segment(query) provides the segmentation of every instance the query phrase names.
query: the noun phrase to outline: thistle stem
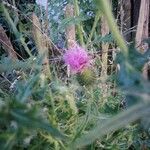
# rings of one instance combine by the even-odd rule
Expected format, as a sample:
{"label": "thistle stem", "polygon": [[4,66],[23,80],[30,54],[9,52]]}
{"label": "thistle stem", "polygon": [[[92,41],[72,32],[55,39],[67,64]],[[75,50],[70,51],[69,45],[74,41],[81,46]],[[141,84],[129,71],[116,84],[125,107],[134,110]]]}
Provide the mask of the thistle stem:
{"label": "thistle stem", "polygon": [[92,29],[89,36],[87,40],[86,46],[87,48],[92,38],[96,27],[101,15],[100,11],[99,10],[96,14],[95,19],[93,24]]}
{"label": "thistle stem", "polygon": [[[83,28],[81,23],[80,23],[78,24],[77,25],[77,32],[79,37],[80,43],[83,47],[85,44],[84,43],[83,32]],[[75,16],[79,16],[80,10],[79,12],[78,0],[74,0],[75,14]]]}

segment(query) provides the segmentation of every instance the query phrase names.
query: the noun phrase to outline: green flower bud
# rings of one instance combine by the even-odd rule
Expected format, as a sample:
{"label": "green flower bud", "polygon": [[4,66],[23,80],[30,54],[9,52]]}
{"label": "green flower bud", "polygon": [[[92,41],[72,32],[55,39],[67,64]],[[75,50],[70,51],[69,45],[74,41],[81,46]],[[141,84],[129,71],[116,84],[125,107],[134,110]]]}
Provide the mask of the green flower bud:
{"label": "green flower bud", "polygon": [[76,77],[78,82],[79,82],[79,84],[83,86],[83,85],[88,86],[93,85],[96,78],[94,71],[88,68],[86,70],[85,68],[82,72],[78,73]]}

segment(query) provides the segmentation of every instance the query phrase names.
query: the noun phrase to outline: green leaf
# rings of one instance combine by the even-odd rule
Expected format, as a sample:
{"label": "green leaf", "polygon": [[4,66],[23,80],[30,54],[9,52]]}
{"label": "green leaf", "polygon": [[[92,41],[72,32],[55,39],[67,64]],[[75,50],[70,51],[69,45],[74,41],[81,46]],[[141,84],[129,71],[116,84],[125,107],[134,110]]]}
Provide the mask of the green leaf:
{"label": "green leaf", "polygon": [[66,18],[62,20],[60,25],[59,28],[60,29],[62,30],[66,28],[67,26],[80,24],[80,23],[89,19],[90,19],[90,17],[83,15],[79,15],[81,16],[77,16]]}
{"label": "green leaf", "polygon": [[31,116],[25,114],[21,112],[13,110],[13,111],[10,112],[12,116],[16,121],[24,126],[35,129],[39,130],[38,129],[44,130],[49,133],[54,137],[62,140],[66,140],[68,138],[64,135],[50,124],[46,123],[43,122],[45,121],[42,121],[36,118],[34,118]]}
{"label": "green leaf", "polygon": [[75,149],[76,148],[80,148],[93,143],[95,140],[101,138],[105,135],[111,133],[111,132],[121,128],[130,123],[134,121],[147,114],[149,114],[150,110],[150,106],[146,104],[138,104],[121,113],[109,120],[105,123],[104,124],[99,126],[99,124],[90,131],[87,134],[83,135],[75,141],[73,145]]}

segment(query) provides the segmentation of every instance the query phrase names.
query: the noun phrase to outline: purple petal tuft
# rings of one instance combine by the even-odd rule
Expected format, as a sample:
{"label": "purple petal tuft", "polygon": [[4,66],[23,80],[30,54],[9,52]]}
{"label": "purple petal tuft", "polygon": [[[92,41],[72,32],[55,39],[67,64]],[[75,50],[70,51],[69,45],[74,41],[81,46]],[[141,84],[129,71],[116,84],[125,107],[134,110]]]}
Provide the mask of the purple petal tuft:
{"label": "purple petal tuft", "polygon": [[67,50],[65,54],[64,55],[64,60],[66,64],[67,65],[71,68],[70,69],[73,73],[77,73],[80,72],[90,65],[90,58],[88,54],[85,50],[85,49],[76,44],[71,48],[72,49]]}

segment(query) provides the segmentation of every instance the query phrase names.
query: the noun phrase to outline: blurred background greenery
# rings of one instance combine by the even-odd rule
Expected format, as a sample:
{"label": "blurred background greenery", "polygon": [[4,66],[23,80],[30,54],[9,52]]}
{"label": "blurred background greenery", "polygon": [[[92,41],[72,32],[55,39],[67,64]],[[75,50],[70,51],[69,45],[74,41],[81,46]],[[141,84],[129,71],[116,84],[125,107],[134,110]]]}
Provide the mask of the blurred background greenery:
{"label": "blurred background greenery", "polygon": [[[138,24],[143,19],[139,12],[144,11],[145,16],[150,17],[149,8],[150,4],[132,1],[116,0],[97,0],[93,1],[89,0],[48,0],[44,6],[33,0],[5,0],[0,2],[0,149],[5,150],[24,150],[22,149],[40,150],[55,149],[53,150],[72,149],[85,149],[93,150],[97,149],[124,150],[146,150],[150,149],[150,100],[149,63],[150,51],[148,47],[149,43],[148,34],[149,36],[149,23]],[[63,61],[63,55],[66,50],[70,48],[69,38],[74,40],[85,48],[92,58],[92,70],[94,74],[95,81],[89,86],[79,84],[75,75],[71,75]],[[66,16],[66,6],[73,9],[74,15]],[[137,35],[143,29],[142,38]],[[143,26],[139,32],[138,28],[139,26]],[[140,45],[136,44],[141,41]]]}

